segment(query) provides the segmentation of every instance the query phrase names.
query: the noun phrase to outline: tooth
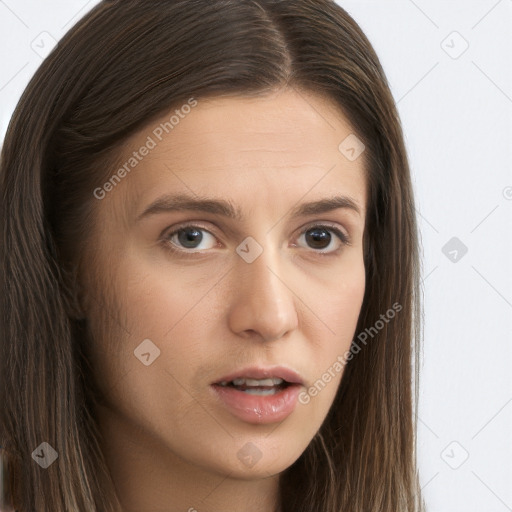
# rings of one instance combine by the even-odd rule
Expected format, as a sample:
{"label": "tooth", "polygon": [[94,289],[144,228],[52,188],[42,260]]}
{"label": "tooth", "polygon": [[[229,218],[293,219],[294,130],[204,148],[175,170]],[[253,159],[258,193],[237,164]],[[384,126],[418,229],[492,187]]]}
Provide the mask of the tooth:
{"label": "tooth", "polygon": [[269,379],[246,379],[245,382],[246,386],[270,387],[274,386],[274,384],[273,379],[267,378]]}
{"label": "tooth", "polygon": [[282,384],[284,381],[280,378],[255,379],[243,378],[237,378],[232,381],[235,386],[239,386],[244,385],[248,386],[271,387]]}

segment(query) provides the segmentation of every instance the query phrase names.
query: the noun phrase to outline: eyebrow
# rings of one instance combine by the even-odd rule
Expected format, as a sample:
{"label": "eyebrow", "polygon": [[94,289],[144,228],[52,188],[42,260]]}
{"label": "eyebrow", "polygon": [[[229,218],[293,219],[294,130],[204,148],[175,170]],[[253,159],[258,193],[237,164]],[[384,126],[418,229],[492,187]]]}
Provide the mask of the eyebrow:
{"label": "eyebrow", "polygon": [[[166,195],[160,197],[150,204],[137,218],[137,222],[148,216],[176,211],[196,211],[209,213],[222,216],[242,222],[245,217],[240,209],[227,200],[214,198],[200,197],[194,197],[184,194]],[[362,213],[358,203],[353,199],[347,196],[337,195],[332,197],[310,202],[300,204],[293,208],[290,214],[291,218],[317,214],[326,213],[338,209],[345,209],[354,211],[361,217]]]}

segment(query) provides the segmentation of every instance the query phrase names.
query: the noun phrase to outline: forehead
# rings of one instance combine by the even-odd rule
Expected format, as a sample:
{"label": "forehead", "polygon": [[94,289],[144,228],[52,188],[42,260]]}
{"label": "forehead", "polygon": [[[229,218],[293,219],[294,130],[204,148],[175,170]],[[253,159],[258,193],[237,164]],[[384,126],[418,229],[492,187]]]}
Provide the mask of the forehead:
{"label": "forehead", "polygon": [[130,159],[138,161],[117,187],[124,190],[114,198],[128,219],[140,214],[142,208],[161,194],[178,190],[193,195],[236,196],[237,191],[249,191],[252,198],[256,195],[272,196],[272,191],[298,198],[310,191],[319,193],[334,189],[356,197],[364,211],[366,198],[365,162],[364,155],[351,162],[340,150],[340,144],[355,133],[338,106],[325,97],[288,89],[262,97],[231,97],[199,99],[194,107],[181,110],[179,106],[162,116],[125,142],[122,161],[126,164]]}

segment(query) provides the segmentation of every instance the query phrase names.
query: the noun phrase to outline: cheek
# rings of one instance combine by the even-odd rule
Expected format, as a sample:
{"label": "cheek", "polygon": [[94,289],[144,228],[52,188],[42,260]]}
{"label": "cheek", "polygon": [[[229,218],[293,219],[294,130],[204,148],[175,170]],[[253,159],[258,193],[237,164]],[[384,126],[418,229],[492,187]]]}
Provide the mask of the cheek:
{"label": "cheek", "polygon": [[[91,308],[88,322],[89,330],[89,349],[92,362],[102,394],[112,403],[117,403],[120,394],[125,396],[130,393],[140,394],[146,389],[174,389],[175,383],[165,369],[179,377],[180,371],[190,366],[199,349],[195,340],[200,339],[201,321],[194,324],[187,322],[189,316],[197,314],[195,309],[200,301],[202,290],[189,285],[180,273],[169,276],[164,272],[148,272],[148,268],[134,259],[126,257],[117,259],[120,263],[108,284],[103,283],[103,289],[110,294],[110,299],[96,300]],[[173,342],[183,325],[187,325],[190,334],[187,345]],[[144,396],[143,401],[151,402],[153,398]],[[191,325],[196,331],[190,330]]]}
{"label": "cheek", "polygon": [[344,276],[343,281],[339,283],[336,289],[331,292],[330,296],[333,300],[327,301],[327,316],[332,323],[336,332],[344,335],[348,332],[352,335],[354,332],[362,306],[365,290],[365,276],[363,267],[362,271],[355,272],[348,275]]}
{"label": "cheek", "polygon": [[[190,372],[204,357],[211,357],[203,343],[206,313],[204,297],[207,291],[197,286],[188,286],[181,278],[163,278],[161,274],[137,273],[134,268],[120,268],[114,290],[117,309],[121,311],[124,321],[123,327],[119,322],[111,322],[112,330],[103,333],[103,338],[97,338],[95,353],[96,368],[101,384],[101,390],[107,404],[149,429],[162,428],[160,434],[164,437],[167,430],[176,432],[190,429],[190,423],[215,427],[202,409],[197,407],[197,402],[190,391]],[[103,311],[102,318],[112,317]],[[155,418],[161,419],[156,425]]]}
{"label": "cheek", "polygon": [[173,333],[190,315],[194,315],[196,309],[208,291],[208,284],[202,282],[193,268],[177,269],[171,269],[161,262],[154,264],[135,257],[131,258],[127,257],[116,277],[116,291],[117,299],[120,303],[120,308],[124,311],[131,330],[141,335],[161,340],[171,337]]}
{"label": "cheek", "polygon": [[[337,272],[331,272],[329,279],[324,278],[322,282],[316,286],[316,293],[312,293],[311,286],[306,297],[310,300],[311,308],[316,317],[317,335],[310,333],[312,339],[318,338],[319,348],[326,350],[339,350],[349,346],[355,330],[363,302],[365,291],[365,268],[362,258],[353,260],[352,264],[341,267]],[[328,343],[329,339],[333,343]]]}
{"label": "cheek", "polygon": [[362,259],[336,273],[328,282],[318,287],[316,295],[309,292],[308,297],[316,299],[310,309],[314,309],[315,315],[307,315],[314,320],[304,327],[306,337],[313,348],[309,359],[314,370],[312,373],[313,377],[309,387],[299,396],[299,403],[306,407],[312,416],[321,418],[325,417],[333,402],[347,363],[347,358],[355,332],[365,293],[365,271]]}

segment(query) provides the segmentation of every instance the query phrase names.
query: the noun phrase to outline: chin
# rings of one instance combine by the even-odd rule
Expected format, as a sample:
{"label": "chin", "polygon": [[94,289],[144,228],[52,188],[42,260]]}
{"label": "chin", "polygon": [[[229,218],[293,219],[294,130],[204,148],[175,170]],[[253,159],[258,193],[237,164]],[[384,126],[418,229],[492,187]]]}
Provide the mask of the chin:
{"label": "chin", "polygon": [[264,438],[258,441],[246,441],[237,452],[237,460],[232,469],[239,478],[248,480],[258,478],[266,478],[280,474],[290,467],[301,455],[307,446],[304,446],[304,450],[297,451],[298,440],[288,446],[276,440],[272,440]]}

